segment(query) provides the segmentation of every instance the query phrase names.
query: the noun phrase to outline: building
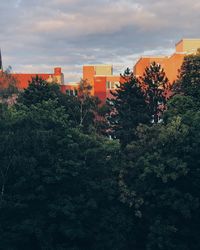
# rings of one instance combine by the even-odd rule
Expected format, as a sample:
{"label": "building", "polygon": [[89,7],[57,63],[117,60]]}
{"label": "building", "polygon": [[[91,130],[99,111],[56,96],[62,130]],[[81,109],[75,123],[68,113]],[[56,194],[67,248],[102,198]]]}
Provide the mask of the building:
{"label": "building", "polygon": [[137,77],[143,75],[145,71],[145,68],[151,66],[149,65],[153,62],[159,63],[164,70],[171,84],[176,80],[179,73],[179,69],[180,69],[183,62],[185,56],[187,55],[196,53],[197,51],[200,47],[200,39],[182,39],[177,43],[175,47],[175,51],[172,55],[168,56],[144,56],[139,59],[135,65],[133,69],[134,73]]}
{"label": "building", "polygon": [[[20,90],[26,89],[33,78],[37,76],[45,80],[49,83],[53,83],[52,82],[56,83],[60,85],[64,85],[64,74],[62,73],[62,69],[59,67],[54,68],[54,73],[11,73],[11,75],[16,81],[16,87]],[[3,65],[2,61],[1,50],[0,52],[0,72],[3,72]]]}
{"label": "building", "polygon": [[58,68],[54,68],[54,72],[52,73],[28,73],[30,74],[24,73],[12,73],[12,75],[16,80],[17,85],[18,89],[23,90],[21,89],[25,89],[28,87],[29,83],[32,79],[32,78],[37,76],[45,80],[49,83],[53,83],[52,82],[56,83],[60,85],[64,84],[64,76],[60,67],[56,67]]}
{"label": "building", "polygon": [[111,65],[84,65],[83,68],[83,80],[87,80],[88,82],[92,87],[92,95],[99,97],[101,101],[105,102],[106,98],[110,98],[110,90],[114,90],[115,89],[117,84],[119,84],[120,79],[120,75],[113,75],[113,66]]}
{"label": "building", "polygon": [[[83,68],[83,73],[82,78],[83,80],[88,82],[88,84],[92,87],[91,91],[91,95],[93,96],[97,96],[103,103],[107,100],[106,99],[111,97],[111,95],[110,91],[116,89],[116,85],[118,85],[120,81],[120,76],[118,75],[113,75],[113,66],[111,65],[84,65]],[[73,94],[77,93],[78,85],[78,83],[69,83],[62,88],[62,90],[67,91]]]}
{"label": "building", "polygon": [[75,82],[69,82],[68,84],[64,84],[60,86],[61,91],[62,93],[66,93],[72,96],[77,96],[78,94],[79,83]]}

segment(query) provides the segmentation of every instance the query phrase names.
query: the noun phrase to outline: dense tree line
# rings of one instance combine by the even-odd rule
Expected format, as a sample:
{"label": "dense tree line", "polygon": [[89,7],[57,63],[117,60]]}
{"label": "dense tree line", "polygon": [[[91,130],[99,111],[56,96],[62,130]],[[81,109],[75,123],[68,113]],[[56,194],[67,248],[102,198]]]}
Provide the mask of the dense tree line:
{"label": "dense tree line", "polygon": [[81,81],[78,97],[60,93],[59,85],[47,83],[39,78],[33,79],[27,90],[18,94],[18,99],[14,105],[3,102],[3,110],[0,114],[0,249],[5,250],[60,250],[64,249],[75,250],[131,250],[196,250],[200,248],[200,213],[200,106],[199,102],[200,76],[200,54],[187,56],[181,69],[179,78],[172,91],[162,68],[154,62],[138,80],[128,68],[122,76],[122,81],[107,104],[102,106],[97,98],[90,96],[90,87],[86,82]]}

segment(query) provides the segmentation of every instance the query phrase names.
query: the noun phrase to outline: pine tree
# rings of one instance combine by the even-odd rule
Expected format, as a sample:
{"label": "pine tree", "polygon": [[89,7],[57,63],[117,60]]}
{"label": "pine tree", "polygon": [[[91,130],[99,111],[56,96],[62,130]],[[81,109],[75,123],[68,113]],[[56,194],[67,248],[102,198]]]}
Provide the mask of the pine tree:
{"label": "pine tree", "polygon": [[166,108],[166,103],[170,94],[170,92],[171,88],[167,77],[166,76],[163,68],[161,68],[161,65],[156,63],[157,62],[153,62],[150,66],[145,69],[145,72],[143,76],[139,78],[140,83],[146,94],[146,100],[149,106],[149,111],[152,118],[152,122],[157,124],[160,120],[162,116],[163,112]]}
{"label": "pine tree", "polygon": [[199,49],[196,54],[186,56],[181,67],[179,77],[176,83],[176,87],[178,87],[178,91],[177,92],[181,93],[187,96],[190,96],[198,100],[199,100],[200,94],[200,49]]}
{"label": "pine tree", "polygon": [[50,98],[51,100],[60,99],[62,95],[62,94],[60,90],[59,85],[55,83],[49,83],[38,76],[34,77],[33,77],[29,84],[28,88],[21,92],[18,98],[18,103],[20,103],[29,107],[29,106],[34,105],[38,103],[40,103],[44,101],[48,101]]}
{"label": "pine tree", "polygon": [[148,112],[148,105],[145,100],[145,95],[140,85],[136,78],[130,70],[131,69],[127,69],[122,76],[121,74],[121,80],[120,84],[116,90],[112,92],[113,98],[109,100],[110,106],[111,108],[109,116],[109,120],[111,129],[111,133],[113,137],[119,139],[123,148],[125,146],[129,143],[136,138],[135,130],[137,126],[141,123],[148,123],[150,119]]}

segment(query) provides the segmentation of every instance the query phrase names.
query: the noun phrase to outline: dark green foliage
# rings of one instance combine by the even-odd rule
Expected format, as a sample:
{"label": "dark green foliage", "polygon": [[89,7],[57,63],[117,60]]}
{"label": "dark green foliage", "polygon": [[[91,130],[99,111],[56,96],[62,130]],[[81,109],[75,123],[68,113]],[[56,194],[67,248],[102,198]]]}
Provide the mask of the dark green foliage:
{"label": "dark green foliage", "polygon": [[99,108],[100,100],[96,97],[90,95],[91,87],[85,80],[81,80],[78,92],[79,92],[78,96],[73,96],[66,94],[61,93],[59,85],[55,83],[49,83],[42,79],[38,77],[33,78],[29,85],[29,87],[22,92],[19,96],[18,100],[18,104],[22,104],[28,107],[44,101],[53,100],[57,100],[58,106],[64,107],[66,113],[71,123],[71,126],[80,128],[85,134],[89,133],[97,131],[97,132],[101,132],[99,126],[103,126],[105,122],[104,121],[101,125],[97,118],[101,118],[101,113],[99,113]]}
{"label": "dark green foliage", "polygon": [[177,90],[177,92],[181,93],[185,95],[190,96],[194,98],[199,102],[200,96],[200,52],[197,52],[197,54],[189,55],[184,58],[184,61],[181,68],[179,78],[176,84]]}
{"label": "dark green foliage", "polygon": [[123,147],[136,138],[135,131],[137,126],[141,123],[149,123],[150,119],[148,112],[148,105],[145,100],[145,96],[137,80],[133,74],[128,68],[122,77],[122,81],[114,93],[112,91],[113,99],[109,100],[109,103],[111,107],[109,118],[109,120],[111,127],[111,132],[113,137],[119,139]]}
{"label": "dark green foliage", "polygon": [[[138,229],[143,240],[143,246],[135,249],[154,250],[196,250],[200,248],[199,230],[200,220],[199,212],[200,206],[200,154],[199,150],[200,146],[200,113],[191,112],[183,117],[176,116],[166,125],[159,125],[151,127],[142,126],[138,128],[138,134],[139,140],[127,146],[126,156],[124,160],[124,168],[121,172],[120,178],[121,200],[130,205],[135,213],[135,216],[139,218]],[[142,244],[138,240],[136,244]]]}
{"label": "dark green foliage", "polygon": [[160,64],[153,62],[150,66],[145,69],[145,73],[144,74],[140,79],[140,83],[143,88],[144,88],[146,96],[146,101],[148,102],[149,106],[149,111],[152,118],[152,122],[154,123],[158,123],[161,118],[162,120],[162,115],[164,110],[166,109],[166,105],[167,101],[170,91],[170,85],[168,80],[165,74],[164,69],[162,69]]}
{"label": "dark green foliage", "polygon": [[117,177],[119,148],[117,144],[94,136],[85,135],[78,130],[70,127],[67,116],[63,107],[58,107],[58,102],[49,100],[28,107],[23,105],[11,109],[0,121],[0,191],[1,195],[0,204],[0,249],[7,250],[68,249],[100,250],[109,249],[123,250],[132,243],[130,211],[118,201]]}
{"label": "dark green foliage", "polygon": [[[0,250],[111,250],[200,250],[200,213],[200,116],[198,100],[192,88],[180,82],[183,92],[172,97],[168,102],[166,111],[166,92],[169,91],[167,79],[159,65],[155,64],[146,70],[146,76],[140,84],[128,69],[122,77],[122,82],[110,101],[110,106],[99,106],[99,100],[90,96],[90,88],[85,81],[81,82],[78,97],[61,94],[58,85],[47,83],[38,78],[34,79],[27,90],[20,95],[18,104],[11,107],[6,106],[0,117]],[[105,132],[113,132],[113,138],[119,139],[122,147],[117,142],[98,135]],[[110,131],[106,130],[105,113],[109,113]],[[195,78],[195,70],[193,75],[187,72],[191,79]],[[158,124],[159,118],[163,118],[164,122]],[[152,115],[155,122],[150,122]],[[111,108],[110,114],[107,109]]]}
{"label": "dark green foliage", "polygon": [[32,78],[32,80],[29,84],[28,88],[23,91],[19,96],[18,99],[18,103],[20,103],[27,106],[28,107],[32,105],[34,105],[43,101],[48,101],[49,99],[53,100],[57,99],[58,101],[61,99],[62,95],[58,84],[54,83],[48,83],[40,77],[36,76],[35,78]]}
{"label": "dark green foliage", "polygon": [[179,94],[177,94],[167,102],[167,109],[164,113],[164,119],[165,123],[166,123],[174,119],[174,117],[179,116],[185,119],[185,114],[189,114],[190,115],[192,110],[194,112],[199,110],[199,108],[197,102],[190,96],[186,96]]}

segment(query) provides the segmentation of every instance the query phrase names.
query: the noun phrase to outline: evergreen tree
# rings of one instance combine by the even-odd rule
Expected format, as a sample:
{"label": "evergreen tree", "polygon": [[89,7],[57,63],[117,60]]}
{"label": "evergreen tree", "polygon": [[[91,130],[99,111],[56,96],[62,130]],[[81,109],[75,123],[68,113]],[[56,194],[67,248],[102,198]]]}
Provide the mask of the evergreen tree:
{"label": "evergreen tree", "polygon": [[123,147],[136,138],[135,131],[137,126],[141,123],[149,123],[150,119],[148,112],[148,105],[145,99],[145,95],[142,89],[137,80],[131,71],[128,68],[121,77],[121,81],[120,84],[114,92],[112,92],[113,98],[109,100],[110,108],[110,113],[108,118],[110,123],[111,133],[113,137],[119,139]]}
{"label": "evergreen tree", "polygon": [[29,107],[29,106],[34,105],[38,103],[45,101],[58,99],[56,100],[61,101],[62,94],[60,90],[59,85],[55,83],[49,83],[41,78],[42,77],[35,76],[37,77],[33,77],[29,84],[28,88],[26,89],[21,93],[20,94],[17,101],[20,103]]}
{"label": "evergreen tree", "polygon": [[200,96],[200,50],[198,50],[196,54],[189,55],[185,56],[183,63],[181,67],[179,77],[175,85],[176,87],[176,92],[181,93],[185,95],[190,96],[196,99],[197,102],[199,102]]}
{"label": "evergreen tree", "polygon": [[166,105],[168,97],[169,97],[171,88],[167,77],[166,76],[163,68],[161,68],[161,65],[154,62],[150,65],[150,66],[145,69],[145,72],[143,76],[139,78],[140,83],[142,87],[145,91],[146,96],[146,100],[149,106],[149,111],[152,118],[152,122],[154,123],[158,123],[161,118],[163,113],[166,108]]}

